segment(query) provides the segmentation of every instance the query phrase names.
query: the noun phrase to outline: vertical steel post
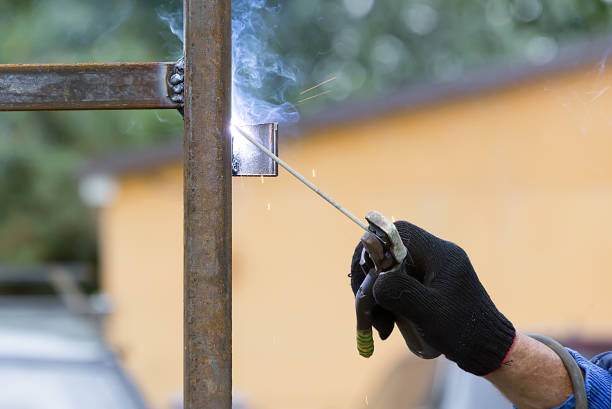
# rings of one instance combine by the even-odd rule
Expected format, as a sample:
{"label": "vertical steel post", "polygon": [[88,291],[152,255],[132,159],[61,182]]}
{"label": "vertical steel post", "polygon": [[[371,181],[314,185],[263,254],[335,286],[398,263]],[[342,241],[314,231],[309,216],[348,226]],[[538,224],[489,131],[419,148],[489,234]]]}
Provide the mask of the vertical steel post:
{"label": "vertical steel post", "polygon": [[229,133],[231,69],[231,0],[184,0],[184,18],[186,65],[185,77],[184,198],[184,397],[186,409],[204,408],[231,409],[231,195],[231,139]]}

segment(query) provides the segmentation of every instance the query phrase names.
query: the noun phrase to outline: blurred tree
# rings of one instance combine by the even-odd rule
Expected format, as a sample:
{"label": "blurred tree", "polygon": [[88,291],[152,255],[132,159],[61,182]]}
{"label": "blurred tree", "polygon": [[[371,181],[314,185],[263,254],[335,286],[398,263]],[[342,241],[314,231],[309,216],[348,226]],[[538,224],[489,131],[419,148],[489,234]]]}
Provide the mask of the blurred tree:
{"label": "blurred tree", "polygon": [[[295,73],[296,80],[287,85],[288,74],[269,78],[262,82],[268,88],[257,92],[272,103],[299,102],[299,91],[332,77],[337,78],[317,90],[330,92],[297,105],[301,111],[312,111],[349,98],[365,98],[412,82],[452,80],[473,67],[493,60],[524,59],[538,65],[550,61],[564,43],[604,35],[612,26],[612,0],[305,0],[292,2],[277,0],[234,0],[235,17],[249,9],[250,18],[272,30],[272,35],[262,35],[261,57],[266,67],[274,67],[274,53]],[[32,262],[70,260],[95,261],[95,237],[93,216],[78,198],[75,171],[91,156],[119,148],[145,146],[169,138],[180,138],[182,123],[176,112],[125,112],[0,113],[0,262]],[[180,33],[182,0],[4,0],[0,21],[0,63],[22,63],[144,61],[176,60],[181,52]]]}
{"label": "blurred tree", "polygon": [[[161,111],[124,111],[120,112],[44,112],[0,113],[0,247],[0,263],[28,263],[62,261],[96,262],[95,220],[93,212],[83,205],[78,195],[77,169],[93,156],[123,148],[144,146],[167,139],[181,137],[182,122],[177,112]],[[177,59],[183,47],[157,14],[180,9],[181,1],[143,0],[10,0],[4,2],[0,16],[0,63],[48,63],[137,61],[169,61]]]}
{"label": "blurred tree", "polygon": [[293,91],[293,101],[299,100],[298,91],[329,78],[338,77],[326,88],[330,93],[300,105],[301,110],[318,110],[323,103],[368,96],[403,85],[420,81],[442,81],[456,79],[472,67],[494,60],[524,59],[536,64],[543,64],[554,58],[560,46],[571,41],[585,40],[605,34],[612,26],[612,0],[462,0],[450,2],[443,0],[310,0],[306,1],[284,2],[277,28],[278,39],[273,46],[279,54],[295,60],[294,65],[301,70],[300,80]]}

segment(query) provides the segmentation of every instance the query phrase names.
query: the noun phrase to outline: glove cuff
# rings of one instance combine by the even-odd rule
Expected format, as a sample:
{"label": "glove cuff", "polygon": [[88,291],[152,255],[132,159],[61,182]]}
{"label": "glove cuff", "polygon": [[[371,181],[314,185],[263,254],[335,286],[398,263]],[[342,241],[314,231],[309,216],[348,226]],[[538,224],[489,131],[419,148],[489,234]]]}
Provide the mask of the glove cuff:
{"label": "glove cuff", "polygon": [[498,369],[505,363],[516,338],[516,331],[511,322],[495,309],[495,317],[489,317],[486,321],[474,326],[475,332],[468,328],[465,334],[469,336],[469,340],[465,339],[459,342],[459,347],[457,351],[457,359],[449,358],[457,362],[458,366],[464,370],[478,376],[485,376]]}

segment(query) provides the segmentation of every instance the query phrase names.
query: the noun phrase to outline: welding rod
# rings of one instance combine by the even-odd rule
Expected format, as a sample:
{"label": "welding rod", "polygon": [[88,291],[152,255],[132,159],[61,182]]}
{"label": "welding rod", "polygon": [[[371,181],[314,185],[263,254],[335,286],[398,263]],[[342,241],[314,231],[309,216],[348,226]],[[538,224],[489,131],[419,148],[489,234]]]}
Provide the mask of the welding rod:
{"label": "welding rod", "polygon": [[316,193],[342,213],[366,231],[368,231],[368,226],[348,211],[338,203],[305,178],[277,156],[260,143],[250,135],[237,126],[232,125],[232,128],[235,129],[243,136],[256,146],[265,154],[281,166]]}

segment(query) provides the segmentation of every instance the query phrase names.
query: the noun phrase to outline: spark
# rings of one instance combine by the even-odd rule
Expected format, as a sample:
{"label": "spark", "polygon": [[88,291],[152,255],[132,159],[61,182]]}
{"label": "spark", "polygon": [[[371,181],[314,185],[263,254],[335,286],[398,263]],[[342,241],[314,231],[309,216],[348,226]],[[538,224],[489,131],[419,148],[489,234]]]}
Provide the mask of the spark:
{"label": "spark", "polygon": [[319,87],[337,79],[337,76],[334,76],[312,87],[307,89],[300,92],[300,95],[302,95]]}
{"label": "spark", "polygon": [[262,175],[260,176],[261,184],[264,184],[264,176]]}
{"label": "spark", "polygon": [[267,210],[270,211],[271,209],[271,204],[269,201],[267,205]]}
{"label": "spark", "polygon": [[587,94],[593,95],[594,94],[593,98],[589,101],[592,102],[594,102],[595,101],[603,95],[611,86],[608,86],[597,92],[595,91],[588,92]]}
{"label": "spark", "polygon": [[367,406],[369,406],[368,397],[366,393],[365,398],[366,407]]}
{"label": "spark", "polygon": [[393,222],[397,221],[396,220],[393,215],[391,216],[392,222]]}
{"label": "spark", "polygon": [[298,100],[297,103],[298,104],[302,103],[307,101],[318,97],[329,93],[331,92],[331,90],[327,90],[309,97]]}
{"label": "spark", "polygon": [[312,176],[315,177],[316,177],[316,171],[313,167],[312,172]]}

